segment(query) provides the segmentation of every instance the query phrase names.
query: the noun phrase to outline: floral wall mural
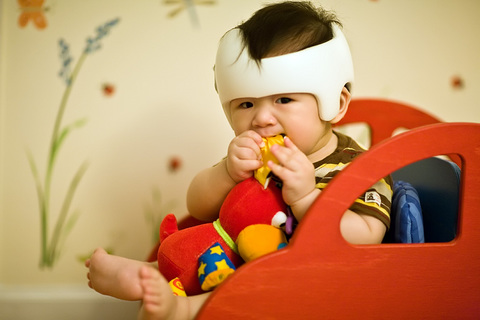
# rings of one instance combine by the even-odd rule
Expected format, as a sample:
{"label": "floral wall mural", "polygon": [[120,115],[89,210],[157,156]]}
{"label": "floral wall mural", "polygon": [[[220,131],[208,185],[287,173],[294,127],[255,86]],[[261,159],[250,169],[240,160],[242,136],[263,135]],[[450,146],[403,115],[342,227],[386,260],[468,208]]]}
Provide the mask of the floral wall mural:
{"label": "floral wall mural", "polygon": [[214,0],[164,0],[163,3],[175,8],[168,13],[168,17],[172,18],[176,16],[183,11],[187,11],[190,17],[192,24],[197,27],[200,26],[200,23],[197,11],[195,6],[202,5],[212,5],[217,2]]}
{"label": "floral wall mural", "polygon": [[74,225],[80,213],[71,207],[77,188],[87,169],[87,162],[83,162],[71,179],[68,188],[64,193],[61,208],[55,222],[53,219],[50,204],[51,197],[62,197],[62,195],[52,194],[51,188],[56,161],[64,143],[73,131],[84,126],[87,121],[86,117],[79,119],[70,124],[63,124],[63,117],[67,108],[71,90],[87,56],[101,49],[101,41],[119,21],[118,17],[96,28],[96,36],[87,38],[85,47],[75,65],[70,52],[68,43],[63,39],[59,40],[61,67],[59,75],[64,81],[65,87],[55,119],[50,143],[48,147],[47,166],[42,176],[40,173],[33,155],[28,153],[29,161],[35,182],[39,206],[41,237],[40,267],[52,268],[59,257],[65,240]]}

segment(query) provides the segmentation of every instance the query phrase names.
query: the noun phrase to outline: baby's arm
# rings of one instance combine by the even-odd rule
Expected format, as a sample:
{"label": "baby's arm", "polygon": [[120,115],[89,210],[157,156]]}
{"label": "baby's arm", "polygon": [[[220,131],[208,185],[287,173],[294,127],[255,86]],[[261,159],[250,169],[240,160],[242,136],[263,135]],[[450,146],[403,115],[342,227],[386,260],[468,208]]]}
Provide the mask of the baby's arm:
{"label": "baby's arm", "polygon": [[246,131],[233,139],[229,145],[227,157],[215,166],[206,169],[202,171],[192,180],[187,193],[187,207],[190,214],[197,219],[207,221],[212,221],[216,219],[220,208],[224,200],[228,193],[236,184],[253,175],[253,171],[262,166],[260,146],[262,145],[263,141],[260,135],[252,131]]}
{"label": "baby's arm", "polygon": [[190,184],[187,194],[187,207],[189,214],[198,219],[204,221],[212,221],[218,218],[218,213],[223,202],[228,193],[236,184],[229,176],[226,167],[226,160],[223,160],[215,166],[205,169],[196,175]]}
{"label": "baby's arm", "polygon": [[[283,182],[282,194],[285,202],[290,206],[295,216],[299,222],[321,192],[320,190],[315,188],[315,177],[313,165],[303,153],[286,136],[285,141],[285,147],[277,146],[272,146],[271,151],[279,161],[278,165],[269,161],[269,166],[274,174],[276,174]],[[362,214],[358,214],[350,210],[347,210],[341,220],[340,229],[342,235],[346,241],[356,244],[368,244],[381,243],[387,228],[378,218]]]}
{"label": "baby's arm", "polygon": [[358,214],[350,210],[347,210],[341,219],[340,228],[341,233],[345,240],[353,244],[378,244],[382,242],[386,231],[386,226],[382,221],[375,217],[363,214]]}

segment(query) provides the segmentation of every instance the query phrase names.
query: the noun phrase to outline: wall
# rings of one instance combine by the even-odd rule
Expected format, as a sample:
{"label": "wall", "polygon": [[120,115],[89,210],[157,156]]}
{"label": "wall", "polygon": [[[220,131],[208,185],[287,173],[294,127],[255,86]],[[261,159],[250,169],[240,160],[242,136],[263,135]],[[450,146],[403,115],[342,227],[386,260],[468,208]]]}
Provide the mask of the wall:
{"label": "wall", "polygon": [[[180,216],[186,212],[185,193],[192,175],[222,158],[232,134],[213,89],[212,65],[218,40],[225,31],[245,19],[264,2],[259,0],[216,0],[212,6],[199,1],[193,7],[180,0],[175,4],[155,0],[131,1],[123,0],[45,1],[40,14],[48,23],[44,29],[37,29],[31,19],[25,27],[19,27],[18,19],[23,11],[16,1],[0,0],[0,241],[0,285],[85,284],[85,272],[82,261],[95,247],[108,247],[116,254],[136,259],[145,259],[152,245],[152,225],[144,214],[153,211],[157,219],[170,210]],[[415,104],[447,121],[480,122],[480,113],[474,91],[480,84],[479,40],[480,24],[476,16],[480,9],[479,1],[391,0],[326,0],[321,2],[326,7],[335,10],[344,24],[344,31],[350,43],[356,69],[355,97],[383,97]],[[52,268],[39,268],[41,240],[40,215],[34,177],[27,155],[31,154],[43,184],[47,165],[48,150],[56,115],[69,86],[59,74],[64,60],[59,55],[59,38],[68,43],[72,69],[80,57],[88,36],[95,36],[97,27],[116,18],[120,19],[101,40],[99,49],[87,55],[68,96],[62,126],[72,129],[61,146],[53,168],[49,217],[49,237],[52,232],[68,188],[75,173],[85,163],[89,163],[74,193],[70,214],[77,212],[78,217],[63,242],[63,250]],[[171,169],[171,159],[180,160],[180,166]]]}

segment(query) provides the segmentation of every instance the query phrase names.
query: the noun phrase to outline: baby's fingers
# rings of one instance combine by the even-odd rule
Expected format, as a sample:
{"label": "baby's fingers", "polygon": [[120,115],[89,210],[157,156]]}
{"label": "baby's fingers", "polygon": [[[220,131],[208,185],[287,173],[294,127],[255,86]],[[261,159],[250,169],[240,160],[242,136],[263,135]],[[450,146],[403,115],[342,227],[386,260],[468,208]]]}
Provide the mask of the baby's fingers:
{"label": "baby's fingers", "polygon": [[285,136],[284,139],[284,143],[285,147],[293,151],[299,151],[298,147],[294,144],[290,138],[287,137],[289,136]]}
{"label": "baby's fingers", "polygon": [[265,146],[265,142],[263,140],[262,136],[260,135],[256,132],[252,130],[249,130],[245,132],[244,135],[250,138],[255,142],[257,146],[261,148]]}
{"label": "baby's fingers", "polygon": [[285,138],[285,146],[273,145],[270,150],[281,166],[286,167],[292,170],[295,169],[295,164],[298,160],[299,155],[303,155],[299,149],[293,144],[289,138]]}
{"label": "baby's fingers", "polygon": [[271,161],[268,161],[267,165],[273,173],[281,179],[283,180],[283,174],[286,170],[287,169],[280,164],[274,163],[276,162],[269,160]]}

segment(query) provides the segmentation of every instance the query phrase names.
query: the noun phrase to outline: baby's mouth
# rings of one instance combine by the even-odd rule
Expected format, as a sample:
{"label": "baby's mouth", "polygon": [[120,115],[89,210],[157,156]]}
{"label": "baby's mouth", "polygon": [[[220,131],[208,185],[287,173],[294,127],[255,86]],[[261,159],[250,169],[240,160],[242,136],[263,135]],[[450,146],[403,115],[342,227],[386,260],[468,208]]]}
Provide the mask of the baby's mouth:
{"label": "baby's mouth", "polygon": [[276,137],[279,136],[284,137],[282,138],[286,137],[286,134],[284,133],[280,133],[278,134],[277,134],[269,136],[262,136],[263,139],[271,139]]}

